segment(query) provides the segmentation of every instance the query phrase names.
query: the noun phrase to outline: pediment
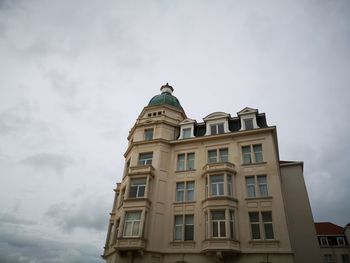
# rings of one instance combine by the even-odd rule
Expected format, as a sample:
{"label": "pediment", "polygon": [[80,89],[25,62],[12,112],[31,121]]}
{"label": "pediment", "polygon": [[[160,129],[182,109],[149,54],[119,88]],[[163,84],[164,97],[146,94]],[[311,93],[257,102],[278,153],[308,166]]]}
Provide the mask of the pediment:
{"label": "pediment", "polygon": [[178,124],[180,125],[191,124],[196,122],[197,121],[189,118],[187,118],[185,119]]}
{"label": "pediment", "polygon": [[216,112],[212,113],[208,115],[204,118],[202,119],[205,121],[217,119],[221,119],[230,117],[231,116],[227,113],[223,112]]}
{"label": "pediment", "polygon": [[238,116],[247,114],[251,114],[253,113],[255,114],[259,112],[257,111],[259,110],[248,107],[245,107],[245,108],[238,112],[237,114]]}

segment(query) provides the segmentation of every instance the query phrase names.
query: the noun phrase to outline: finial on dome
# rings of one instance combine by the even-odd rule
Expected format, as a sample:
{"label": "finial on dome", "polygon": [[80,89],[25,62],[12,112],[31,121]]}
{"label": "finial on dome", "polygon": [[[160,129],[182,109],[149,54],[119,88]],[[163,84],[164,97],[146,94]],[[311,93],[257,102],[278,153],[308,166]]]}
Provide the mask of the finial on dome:
{"label": "finial on dome", "polygon": [[166,85],[161,86],[160,91],[161,89],[161,93],[165,93],[166,92],[170,94],[172,94],[173,90],[174,90],[172,86],[170,86],[167,82]]}

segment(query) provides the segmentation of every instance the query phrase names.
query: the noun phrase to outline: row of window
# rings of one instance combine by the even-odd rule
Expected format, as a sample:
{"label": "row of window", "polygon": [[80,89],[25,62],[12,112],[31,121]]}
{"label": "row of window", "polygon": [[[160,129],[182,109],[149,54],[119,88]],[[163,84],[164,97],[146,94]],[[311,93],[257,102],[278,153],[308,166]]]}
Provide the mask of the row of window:
{"label": "row of window", "polygon": [[[327,263],[332,263],[337,262],[333,256],[332,254],[324,254],[324,262]],[[350,259],[349,254],[341,254],[341,263],[349,263],[350,261]]]}
{"label": "row of window", "polygon": [[[208,127],[210,127],[210,135],[214,135],[223,134],[225,133],[224,124],[225,123],[215,123],[217,124],[212,124]],[[182,138],[180,139],[184,139],[191,138],[192,136],[191,131],[192,133],[192,128],[190,128],[186,127],[182,128]],[[149,128],[144,130],[144,140],[148,141],[153,139],[153,134],[154,130],[153,128]],[[245,130],[250,130],[254,128],[253,122],[253,118],[247,118],[245,119],[244,120]]]}
{"label": "row of window", "polygon": [[[223,209],[221,210],[211,210],[205,213],[205,235],[206,239],[215,238],[227,238],[235,240],[236,239],[235,228],[235,216],[234,211],[227,209]],[[272,219],[272,211],[262,211],[260,212],[249,212],[250,231],[252,240],[270,240],[275,238],[274,235]],[[189,241],[194,240],[194,214],[180,214],[174,216],[173,233],[173,241]],[[122,236],[124,237],[133,238],[142,236],[141,219],[142,211],[127,211],[125,214],[124,224]],[[110,244],[114,243],[115,239],[118,234],[120,221],[118,220],[115,226],[111,224],[109,232],[110,232],[109,240]]]}
{"label": "row of window", "polygon": [[342,236],[323,236],[319,237],[319,242],[321,246],[345,246],[346,244],[345,238]]}
{"label": "row of window", "polygon": [[[242,146],[242,156],[243,164],[259,163],[263,162],[263,153],[261,144],[254,145]],[[177,155],[177,163],[176,168],[178,171],[191,170],[195,170],[195,155],[194,151],[189,153],[182,153]],[[208,154],[207,157],[208,163],[224,162],[228,162],[228,158],[229,154],[228,152],[228,148],[222,148],[218,149],[214,149],[208,150]],[[152,151],[148,153],[140,153],[139,156],[138,165],[148,165],[152,164],[153,155]]]}
{"label": "row of window", "polygon": [[[206,179],[206,197],[227,196],[233,196],[233,179],[231,175],[226,173],[224,174],[209,175]],[[268,197],[268,190],[267,179],[266,175],[258,175],[256,176],[245,176],[246,189],[246,193],[247,197]],[[195,181],[182,181],[176,183],[176,187],[175,202],[187,202],[194,201]],[[129,198],[142,198],[146,197],[145,189],[146,189],[147,180],[146,176],[141,178],[134,178],[130,180],[130,183],[128,195]],[[125,190],[121,190],[121,203],[124,198]],[[321,236],[321,242],[324,242],[324,238]]]}

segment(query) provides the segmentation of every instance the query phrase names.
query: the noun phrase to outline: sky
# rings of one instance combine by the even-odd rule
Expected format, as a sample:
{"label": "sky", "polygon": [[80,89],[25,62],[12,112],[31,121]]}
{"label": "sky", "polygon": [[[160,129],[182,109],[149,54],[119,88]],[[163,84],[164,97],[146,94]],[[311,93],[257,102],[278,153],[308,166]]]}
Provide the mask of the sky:
{"label": "sky", "polygon": [[0,259],[1,263],[101,262],[108,221],[113,201],[115,184],[121,180],[128,133],[143,108],[167,81],[173,87],[175,96],[179,99],[189,118],[202,122],[204,117],[215,111],[227,112],[233,116],[246,106],[265,112],[268,124],[277,127],[281,160],[304,161],[304,175],[315,221],[329,221],[342,226],[350,222],[350,177],[347,166],[350,162],[350,119],[348,113],[350,92],[350,1],[303,1],[240,1],[232,0],[208,1],[204,0],[176,1],[88,1],[0,0]]}

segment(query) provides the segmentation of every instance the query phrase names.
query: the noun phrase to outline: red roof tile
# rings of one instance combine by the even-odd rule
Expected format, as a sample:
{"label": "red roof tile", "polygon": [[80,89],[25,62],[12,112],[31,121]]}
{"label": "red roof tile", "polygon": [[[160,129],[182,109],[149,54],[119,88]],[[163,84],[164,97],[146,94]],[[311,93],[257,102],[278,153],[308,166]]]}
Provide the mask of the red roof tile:
{"label": "red roof tile", "polygon": [[315,227],[316,229],[317,235],[343,235],[344,228],[329,222],[318,222],[320,223],[315,223]]}

